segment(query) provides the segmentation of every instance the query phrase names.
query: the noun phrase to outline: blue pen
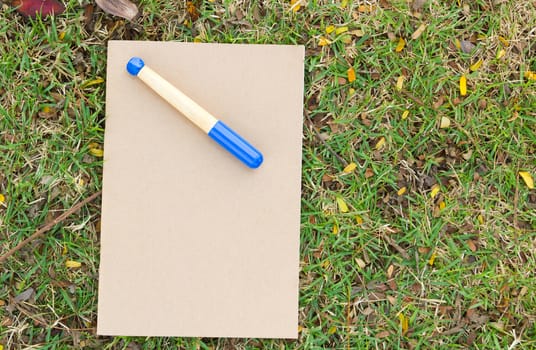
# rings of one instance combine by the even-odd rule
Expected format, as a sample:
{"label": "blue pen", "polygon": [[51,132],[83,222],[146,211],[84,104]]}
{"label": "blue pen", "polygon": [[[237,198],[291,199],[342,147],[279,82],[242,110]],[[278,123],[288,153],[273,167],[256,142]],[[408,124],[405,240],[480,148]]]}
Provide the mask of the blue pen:
{"label": "blue pen", "polygon": [[131,75],[136,76],[157,93],[175,108],[206,133],[215,141],[250,168],[257,168],[263,163],[263,156],[258,150],[234,131],[221,121],[216,118],[146,65],[142,59],[137,57],[132,57],[127,64],[127,70]]}

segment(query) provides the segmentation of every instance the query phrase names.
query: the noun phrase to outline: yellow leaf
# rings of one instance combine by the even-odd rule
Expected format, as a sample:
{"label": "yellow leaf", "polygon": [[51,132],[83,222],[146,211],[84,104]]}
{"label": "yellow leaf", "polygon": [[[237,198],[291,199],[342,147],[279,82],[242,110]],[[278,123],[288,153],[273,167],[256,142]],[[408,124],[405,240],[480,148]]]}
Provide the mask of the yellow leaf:
{"label": "yellow leaf", "polygon": [[301,7],[301,0],[291,0],[291,8],[294,13],[296,13]]}
{"label": "yellow leaf", "polygon": [[326,38],[322,36],[319,38],[318,45],[319,46],[325,46],[330,44],[332,42],[330,41]]}
{"label": "yellow leaf", "polygon": [[525,183],[529,189],[534,189],[534,182],[532,177],[530,173],[525,171],[520,171],[519,174],[523,179]]}
{"label": "yellow leaf", "polygon": [[440,191],[440,186],[438,184],[434,184],[436,185],[433,185],[432,190],[431,188],[430,196],[432,199],[435,198]]}
{"label": "yellow leaf", "polygon": [[497,54],[497,59],[501,59],[506,53],[507,52],[503,49],[501,49]]}
{"label": "yellow leaf", "polygon": [[345,8],[346,8],[348,4],[348,0],[342,0],[341,3],[340,7],[344,9]]}
{"label": "yellow leaf", "polygon": [[0,204],[3,204],[5,201],[5,196],[2,194],[0,194]]}
{"label": "yellow leaf", "polygon": [[99,77],[99,78],[94,79],[89,81],[87,81],[81,85],[82,90],[83,89],[87,88],[91,86],[100,84],[104,82],[104,79]]}
{"label": "yellow leaf", "polygon": [[351,67],[347,70],[347,74],[348,82],[350,83],[356,80],[356,76],[355,71],[353,67]]}
{"label": "yellow leaf", "polygon": [[332,33],[336,29],[334,25],[330,25],[326,27],[325,32],[328,34]]}
{"label": "yellow leaf", "polygon": [[65,266],[68,268],[77,268],[81,267],[81,263],[76,261],[68,260],[67,262],[66,260]]}
{"label": "yellow leaf", "polygon": [[[4,306],[6,303],[4,300],[0,299],[0,307]],[[0,344],[0,350],[4,349],[3,348],[3,345]]]}
{"label": "yellow leaf", "polygon": [[439,204],[439,209],[441,210],[445,209],[446,205],[447,204],[443,201],[442,200]]}
{"label": "yellow leaf", "polygon": [[360,37],[364,36],[364,31],[359,29],[355,29],[357,30],[353,30],[349,32],[349,34],[354,35],[358,37]]}
{"label": "yellow leaf", "polygon": [[347,205],[343,198],[339,196],[337,196],[336,199],[339,209],[339,211],[343,213],[347,213],[349,210]]}
{"label": "yellow leaf", "polygon": [[442,116],[440,122],[440,128],[442,128],[442,129],[450,127],[451,123],[450,119],[447,117]]}
{"label": "yellow leaf", "polygon": [[1,343],[0,346],[0,350],[4,350],[4,347]]}
{"label": "yellow leaf", "polygon": [[302,332],[304,328],[302,327],[304,326],[298,325],[298,333]]}
{"label": "yellow leaf", "polygon": [[402,75],[397,78],[396,88],[399,92],[400,91],[402,90],[405,77]]}
{"label": "yellow leaf", "polygon": [[331,265],[329,260],[325,260],[322,264],[322,266],[325,270],[326,269]]}
{"label": "yellow leaf", "polygon": [[348,27],[347,26],[343,26],[343,27],[336,28],[335,33],[337,35],[341,34],[348,31]]}
{"label": "yellow leaf", "polygon": [[536,80],[536,72],[530,71],[526,71],[524,75],[528,80]]}
{"label": "yellow leaf", "polygon": [[194,43],[202,43],[203,41],[202,37],[200,36],[196,36],[193,40]]}
{"label": "yellow leaf", "polygon": [[62,255],[66,255],[68,251],[68,249],[66,245],[64,243],[62,251]]}
{"label": "yellow leaf", "polygon": [[434,265],[435,260],[437,256],[437,253],[434,251],[430,257],[430,258],[428,262],[429,265],[432,266]]}
{"label": "yellow leaf", "polygon": [[358,225],[362,225],[364,221],[363,220],[361,216],[357,215],[355,217],[356,222]]}
{"label": "yellow leaf", "polygon": [[459,86],[461,96],[466,96],[467,92],[467,80],[465,75],[463,75],[460,77]]}
{"label": "yellow leaf", "polygon": [[411,38],[414,40],[418,39],[422,34],[426,28],[426,24],[422,23],[412,35]]}
{"label": "yellow leaf", "polygon": [[349,173],[353,172],[356,169],[357,165],[356,163],[352,162],[348,164],[343,170],[343,172],[348,174]]}
{"label": "yellow leaf", "polygon": [[65,31],[61,31],[58,36],[58,38],[60,41],[64,41],[63,40],[65,37],[66,33]]}
{"label": "yellow leaf", "polygon": [[401,52],[404,48],[406,43],[404,39],[401,37],[400,37],[397,45],[395,49],[396,52]]}
{"label": "yellow leaf", "polygon": [[376,142],[375,148],[376,150],[380,150],[385,144],[385,137],[381,137],[377,143]]}
{"label": "yellow leaf", "polygon": [[358,11],[362,13],[369,13],[373,11],[375,7],[376,6],[370,5],[361,5],[358,7]]}
{"label": "yellow leaf", "polygon": [[400,326],[402,331],[402,334],[406,334],[407,330],[408,332],[409,324],[409,320],[404,314],[400,313],[398,316],[400,322]]}
{"label": "yellow leaf", "polygon": [[477,217],[478,222],[482,225],[484,224],[484,218],[480,213]]}
{"label": "yellow leaf", "polygon": [[339,227],[337,222],[335,222],[332,229],[332,233],[335,235],[337,235],[339,232]]}
{"label": "yellow leaf", "polygon": [[483,62],[480,58],[479,60],[472,65],[470,66],[470,70],[474,72],[478,70],[481,66]]}
{"label": "yellow leaf", "polygon": [[455,46],[457,49],[461,49],[461,42],[457,39],[455,39],[455,43],[454,41]]}
{"label": "yellow leaf", "polygon": [[100,146],[99,144],[93,142],[89,144],[89,153],[96,157],[103,157],[103,150]]}
{"label": "yellow leaf", "polygon": [[510,44],[509,43],[504,37],[500,36],[498,38],[501,43],[506,47],[508,47]]}
{"label": "yellow leaf", "polygon": [[356,89],[350,88],[348,92],[349,92],[349,96],[351,96],[355,94],[355,90]]}
{"label": "yellow leaf", "polygon": [[331,326],[328,331],[328,334],[332,335],[332,334],[336,333],[337,329],[336,326]]}
{"label": "yellow leaf", "polygon": [[398,196],[401,196],[406,193],[407,189],[405,186],[401,188],[400,188],[397,193]]}
{"label": "yellow leaf", "polygon": [[406,119],[409,115],[409,110],[405,110],[403,113],[401,119],[402,117],[402,120]]}

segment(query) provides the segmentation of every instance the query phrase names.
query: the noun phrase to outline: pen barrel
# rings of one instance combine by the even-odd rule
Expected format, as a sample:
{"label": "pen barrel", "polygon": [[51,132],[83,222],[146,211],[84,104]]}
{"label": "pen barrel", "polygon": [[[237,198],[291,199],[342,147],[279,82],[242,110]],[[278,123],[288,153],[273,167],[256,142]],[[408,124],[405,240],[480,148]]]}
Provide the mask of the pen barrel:
{"label": "pen barrel", "polygon": [[145,66],[139,71],[137,77],[170,104],[206,133],[208,134],[218,120],[211,114],[179,90],[149,67]]}
{"label": "pen barrel", "polygon": [[215,117],[179,90],[153,70],[145,65],[143,61],[137,57],[132,57],[127,64],[127,71],[132,75],[136,76],[165,100],[211,137],[215,141],[220,145],[250,168],[257,168],[263,163],[263,155],[254,147],[237,133]]}

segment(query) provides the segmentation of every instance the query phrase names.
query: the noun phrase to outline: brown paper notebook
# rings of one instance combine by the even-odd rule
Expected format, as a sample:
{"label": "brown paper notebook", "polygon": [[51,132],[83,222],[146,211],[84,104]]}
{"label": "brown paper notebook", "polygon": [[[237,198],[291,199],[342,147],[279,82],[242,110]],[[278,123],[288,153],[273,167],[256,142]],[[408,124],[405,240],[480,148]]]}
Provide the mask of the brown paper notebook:
{"label": "brown paper notebook", "polygon": [[[302,116],[304,47],[298,46],[203,44],[164,42],[109,41],[108,49],[107,86],[98,314],[98,334],[106,335],[297,338]],[[264,163],[253,171],[233,157],[136,78],[126,73],[125,66],[131,56],[139,56],[150,67],[248,140],[264,154]]]}

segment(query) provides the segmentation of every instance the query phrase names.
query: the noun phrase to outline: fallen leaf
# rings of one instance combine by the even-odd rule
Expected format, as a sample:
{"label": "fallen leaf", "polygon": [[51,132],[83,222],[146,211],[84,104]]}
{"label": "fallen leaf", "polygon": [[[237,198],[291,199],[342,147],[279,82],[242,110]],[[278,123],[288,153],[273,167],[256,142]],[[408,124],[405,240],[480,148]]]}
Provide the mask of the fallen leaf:
{"label": "fallen leaf", "polygon": [[200,14],[194,2],[192,1],[187,1],[186,4],[187,13],[188,13],[192,21],[196,21],[199,17]]}
{"label": "fallen leaf", "polygon": [[476,252],[477,248],[477,247],[474,241],[470,239],[467,242],[469,248],[472,252]]}
{"label": "fallen leaf", "polygon": [[336,201],[338,205],[339,211],[343,213],[347,213],[349,210],[349,209],[346,203],[342,197],[338,196],[336,197]]}
{"label": "fallen leaf", "polygon": [[437,257],[437,253],[434,251],[430,257],[428,263],[431,266],[433,266],[436,258]]}
{"label": "fallen leaf", "polygon": [[440,128],[442,128],[442,129],[450,127],[451,123],[450,119],[447,117],[442,116],[440,122]]}
{"label": "fallen leaf", "polygon": [[528,80],[536,80],[536,72],[530,71],[526,71],[524,75]]}
{"label": "fallen leaf", "polygon": [[0,205],[5,203],[5,196],[2,194],[0,194]]}
{"label": "fallen leaf", "polygon": [[339,27],[335,29],[335,34],[338,35],[342,34],[343,33],[348,31],[348,27],[346,26],[342,26],[344,27]]}
{"label": "fallen leaf", "polygon": [[356,80],[356,76],[355,71],[353,67],[350,67],[347,71],[348,82],[350,82],[350,83]]}
{"label": "fallen leaf", "polygon": [[348,164],[343,170],[344,173],[348,174],[352,172],[356,169],[357,165],[356,163],[352,162]]}
{"label": "fallen leaf", "polygon": [[361,259],[359,258],[355,258],[356,264],[362,269],[364,269],[366,267],[366,263]]}
{"label": "fallen leaf", "polygon": [[440,210],[442,210],[446,208],[446,203],[443,201],[442,200],[439,204],[439,206],[438,206]]}
{"label": "fallen leaf", "polygon": [[506,47],[509,47],[510,45],[510,44],[504,37],[500,36],[498,38],[501,43]]}
{"label": "fallen leaf", "polygon": [[474,72],[478,70],[482,65],[483,63],[482,59],[480,59],[472,65],[470,66],[470,70]]}
{"label": "fallen leaf", "polygon": [[101,9],[110,14],[124,18],[131,21],[138,15],[138,9],[135,4],[128,0],[94,0]]}
{"label": "fallen leaf", "polygon": [[30,299],[34,293],[34,289],[31,287],[22,292],[16,296],[15,297],[13,300],[15,303],[18,303],[26,301]]}
{"label": "fallen leaf", "polygon": [[420,10],[426,2],[426,0],[414,0],[412,4],[412,10],[416,12]]}
{"label": "fallen leaf", "polygon": [[340,7],[343,9],[344,9],[346,8],[348,4],[348,0],[342,0],[341,3]]}
{"label": "fallen leaf", "polygon": [[392,276],[394,272],[394,265],[391,264],[388,268],[386,272],[387,277],[389,280]]}
{"label": "fallen leaf", "polygon": [[291,3],[291,10],[295,13],[299,11],[301,7],[301,0],[291,0],[290,5]]}
{"label": "fallen leaf", "polygon": [[440,186],[438,184],[434,184],[436,185],[433,185],[430,193],[430,196],[432,199],[435,198],[440,191]]}
{"label": "fallen leaf", "polygon": [[334,25],[330,25],[326,27],[325,31],[328,35],[329,34],[335,31],[335,29],[336,29]]}
{"label": "fallen leaf", "polygon": [[104,79],[99,77],[100,78],[98,78],[84,82],[81,86],[82,90],[83,89],[87,88],[91,86],[100,84],[104,82]]}
{"label": "fallen leaf", "polygon": [[506,53],[507,52],[503,49],[501,49],[497,54],[496,58],[499,59],[501,59]]}
{"label": "fallen leaf", "polygon": [[59,15],[65,11],[65,7],[62,3],[57,0],[16,0],[12,2],[13,6],[17,7],[17,11],[22,14],[28,17],[34,18],[38,15],[45,17],[51,15]]}
{"label": "fallen leaf", "polygon": [[6,304],[4,300],[0,299],[0,307],[5,306],[5,304]]}
{"label": "fallen leaf", "polygon": [[478,222],[482,225],[484,224],[484,218],[480,213],[477,217]]}
{"label": "fallen leaf", "polygon": [[375,8],[375,6],[373,5],[360,5],[358,8],[358,12],[364,13],[368,13],[372,12]]}
{"label": "fallen leaf", "polygon": [[331,335],[337,332],[337,330],[336,326],[331,326],[328,331],[328,334]]}
{"label": "fallen leaf", "polygon": [[399,92],[400,91],[402,90],[405,77],[402,75],[397,78],[396,88]]}
{"label": "fallen leaf", "polygon": [[384,147],[385,143],[386,142],[385,137],[381,137],[378,141],[375,146],[375,149],[378,150],[382,149]]}
{"label": "fallen leaf", "polygon": [[339,227],[337,222],[335,222],[332,229],[332,233],[335,235],[337,235],[339,232]]}
{"label": "fallen leaf", "polygon": [[459,41],[459,46],[461,50],[465,53],[471,53],[475,47],[475,45],[471,42],[466,40],[463,40]]}
{"label": "fallen leaf", "polygon": [[395,49],[395,52],[401,52],[404,48],[406,43],[404,39],[401,37],[400,37],[397,45]]}
{"label": "fallen leaf", "polygon": [[77,268],[81,267],[81,263],[76,261],[68,260],[65,262],[65,266],[68,268]]}
{"label": "fallen leaf", "polygon": [[357,37],[363,37],[364,35],[364,31],[360,29],[355,29],[357,30],[353,30],[347,33],[350,33],[348,34],[355,35]]}
{"label": "fallen leaf", "polygon": [[96,157],[103,157],[103,150],[99,144],[95,143],[90,143],[89,146],[89,153]]}
{"label": "fallen leaf", "polygon": [[529,189],[534,189],[534,182],[532,176],[529,172],[524,171],[520,171],[519,174],[522,178]]}
{"label": "fallen leaf", "polygon": [[404,335],[407,333],[409,326],[409,319],[402,313],[401,312],[398,316],[398,317],[400,321],[400,325],[402,332],[403,336]]}
{"label": "fallen leaf", "polygon": [[322,36],[319,38],[318,45],[319,46],[326,46],[332,43],[331,42],[331,41],[326,38]]}
{"label": "fallen leaf", "polygon": [[426,28],[426,24],[422,23],[412,35],[411,38],[414,40],[418,39],[423,33]]}
{"label": "fallen leaf", "polygon": [[397,195],[400,196],[404,195],[406,193],[407,189],[405,186],[401,188],[397,191]]}
{"label": "fallen leaf", "polygon": [[363,220],[361,216],[357,215],[355,216],[355,220],[358,225],[362,225],[364,221]]}
{"label": "fallen leaf", "polygon": [[390,336],[392,334],[389,331],[385,330],[383,331],[382,331],[376,334],[376,338],[379,339],[385,338]]}
{"label": "fallen leaf", "polygon": [[369,178],[373,176],[374,174],[373,170],[371,168],[367,168],[365,171],[365,175],[364,173],[365,178]]}
{"label": "fallen leaf", "polygon": [[466,96],[467,94],[467,80],[465,75],[463,75],[460,77],[459,86],[461,96]]}

